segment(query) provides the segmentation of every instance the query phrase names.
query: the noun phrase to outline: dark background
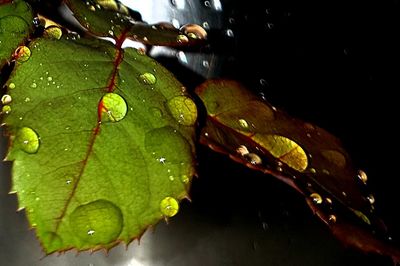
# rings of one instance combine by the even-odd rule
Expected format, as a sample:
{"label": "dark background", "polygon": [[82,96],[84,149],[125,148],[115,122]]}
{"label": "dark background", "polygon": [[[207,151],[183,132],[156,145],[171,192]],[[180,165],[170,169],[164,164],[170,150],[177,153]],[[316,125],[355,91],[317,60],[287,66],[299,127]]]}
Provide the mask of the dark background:
{"label": "dark background", "polygon": [[[397,183],[399,177],[398,166],[398,99],[395,95],[400,86],[399,35],[400,1],[221,1],[222,11],[216,5],[219,1],[185,1],[185,8],[180,9],[168,0],[132,1],[147,22],[168,21],[174,18],[182,24],[192,22],[201,24],[208,22],[210,46],[199,53],[185,51],[188,63],[180,63],[176,56],[177,51],[154,48],[151,52],[191,89],[206,77],[224,77],[239,80],[273,104],[295,116],[319,125],[339,137],[351,155],[356,166],[368,173],[370,187],[376,198],[376,208],[391,230],[394,241],[400,238],[399,199]],[[28,226],[23,213],[16,214],[16,197],[7,195],[10,186],[9,163],[1,164],[0,193],[0,265],[228,265],[392,265],[390,259],[346,249],[331,235],[329,231],[308,209],[303,198],[272,177],[259,174],[234,163],[224,156],[216,154],[203,147],[199,147],[199,178],[194,180],[191,194],[193,203],[183,202],[181,212],[167,226],[162,221],[153,233],[146,233],[139,248],[134,242],[127,251],[122,247],[114,248],[108,258],[101,253],[76,255],[71,253],[57,257],[53,255],[40,260],[43,255],[32,231],[27,230]]]}

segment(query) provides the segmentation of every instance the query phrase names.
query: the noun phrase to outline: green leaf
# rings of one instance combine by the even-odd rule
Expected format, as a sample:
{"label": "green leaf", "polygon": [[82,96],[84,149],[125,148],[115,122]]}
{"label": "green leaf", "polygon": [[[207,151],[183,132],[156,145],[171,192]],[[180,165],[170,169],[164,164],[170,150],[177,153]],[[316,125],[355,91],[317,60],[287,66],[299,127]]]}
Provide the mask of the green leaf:
{"label": "green leaf", "polygon": [[66,0],[68,6],[73,12],[76,19],[80,22],[83,27],[96,36],[109,37],[116,39],[117,43],[121,43],[127,38],[147,44],[155,45],[184,46],[191,45],[200,42],[206,38],[206,31],[199,26],[191,24],[185,27],[181,31],[173,27],[172,24],[164,23],[150,25],[134,21],[129,14],[128,8],[114,0],[96,1]]}
{"label": "green leaf", "polygon": [[4,65],[4,64],[11,60],[13,53],[18,46],[24,43],[33,29],[33,16],[32,11],[29,5],[23,1],[15,1],[5,4],[0,4],[0,70]]}
{"label": "green leaf", "polygon": [[[209,80],[197,88],[196,92],[203,101],[208,113],[206,124],[202,131],[200,141],[214,150],[223,153],[228,154],[231,158],[252,168],[273,175],[291,186],[307,197],[318,208],[330,211],[332,202],[337,203],[351,211],[363,222],[369,225],[373,206],[366,196],[361,192],[366,178],[362,171],[358,172],[354,168],[349,156],[337,138],[321,128],[290,116],[274,107],[236,82],[225,80]],[[325,219],[328,223],[329,214]]]}
{"label": "green leaf", "polygon": [[8,83],[10,88],[8,94],[12,97],[11,110],[5,120],[10,138],[10,148],[6,159],[13,161],[13,183],[12,192],[18,193],[20,209],[25,208],[30,224],[34,227],[46,253],[74,248],[79,250],[109,248],[122,241],[128,243],[142,234],[146,228],[157,223],[163,217],[168,218],[178,213],[178,201],[185,198],[193,172],[194,126],[197,110],[193,104],[187,109],[176,103],[192,103],[181,84],[165,69],[138,50],[128,48],[124,50],[116,48],[106,41],[84,39],[73,41],[64,37],[60,40],[52,39],[38,39],[30,44],[31,56],[28,60],[17,64]]}

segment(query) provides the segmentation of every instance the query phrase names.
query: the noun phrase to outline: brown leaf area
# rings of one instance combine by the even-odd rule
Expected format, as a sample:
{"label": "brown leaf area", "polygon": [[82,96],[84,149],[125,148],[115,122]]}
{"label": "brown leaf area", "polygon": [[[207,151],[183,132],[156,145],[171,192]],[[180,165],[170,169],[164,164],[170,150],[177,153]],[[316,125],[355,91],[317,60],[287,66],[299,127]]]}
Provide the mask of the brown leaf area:
{"label": "brown leaf area", "polygon": [[[249,167],[274,176],[287,184],[305,196],[308,204],[314,213],[329,226],[335,236],[346,244],[367,252],[372,252],[393,257],[396,262],[399,257],[399,251],[381,239],[386,238],[386,229],[383,223],[375,214],[373,196],[366,192],[367,177],[364,172],[356,169],[352,163],[349,155],[337,138],[322,128],[292,117],[286,113],[277,109],[260,97],[254,94],[237,82],[228,80],[210,80],[197,87],[196,92],[202,100],[207,111],[206,123],[201,133],[200,141],[215,151],[228,155],[232,159]],[[375,235],[370,233],[376,231]]]}

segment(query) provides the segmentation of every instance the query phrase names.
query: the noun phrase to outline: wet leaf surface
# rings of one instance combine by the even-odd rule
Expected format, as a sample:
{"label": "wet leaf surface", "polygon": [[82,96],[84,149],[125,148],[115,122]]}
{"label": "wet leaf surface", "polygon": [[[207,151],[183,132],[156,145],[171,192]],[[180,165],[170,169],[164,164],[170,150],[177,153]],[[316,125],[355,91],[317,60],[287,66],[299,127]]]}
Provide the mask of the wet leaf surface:
{"label": "wet leaf surface", "polygon": [[26,40],[33,29],[33,16],[32,11],[29,5],[23,1],[14,1],[10,3],[4,2],[6,3],[1,2],[0,5],[0,70],[4,65],[5,63],[11,60],[15,50],[18,46],[22,44]]}
{"label": "wet leaf surface", "polygon": [[67,4],[83,27],[96,36],[109,37],[117,39],[130,39],[147,44],[156,45],[181,46],[185,46],[194,44],[205,39],[204,30],[199,33],[200,26],[183,28],[182,31],[175,28],[172,24],[166,23],[151,25],[136,21],[130,16],[130,12],[127,7],[115,1],[91,1],[67,0]]}
{"label": "wet leaf surface", "polygon": [[[60,39],[54,38],[37,39],[29,45],[30,56],[22,62],[18,62],[7,83],[9,89],[8,94],[11,99],[9,111],[4,120],[11,140],[7,160],[13,161],[13,181],[12,192],[18,193],[19,209],[25,209],[30,223],[34,227],[46,253],[74,248],[79,250],[109,248],[122,241],[128,243],[142,234],[146,228],[157,223],[160,219],[175,216],[179,209],[178,202],[186,196],[193,172],[193,143],[196,109],[186,109],[176,102],[177,97],[184,102],[191,102],[181,84],[165,69],[138,50],[128,48],[124,50],[102,40],[73,40],[67,35]],[[151,84],[143,79],[142,75],[153,76]]]}

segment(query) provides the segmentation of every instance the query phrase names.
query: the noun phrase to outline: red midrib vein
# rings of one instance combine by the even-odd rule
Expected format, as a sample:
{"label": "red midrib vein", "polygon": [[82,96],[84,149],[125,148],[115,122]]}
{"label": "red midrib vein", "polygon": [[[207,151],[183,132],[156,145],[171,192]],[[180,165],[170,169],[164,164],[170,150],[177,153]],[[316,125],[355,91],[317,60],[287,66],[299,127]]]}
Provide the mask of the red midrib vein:
{"label": "red midrib vein", "polygon": [[[60,215],[57,219],[55,230],[57,232],[61,224],[62,220],[65,216],[67,210],[77,190],[80,180],[83,175],[87,165],[89,158],[93,151],[94,145],[98,136],[100,132],[101,124],[101,119],[102,113],[104,109],[101,99],[98,105],[97,115],[98,114],[96,126],[92,129],[92,134],[89,141],[87,150],[84,158],[82,161],[82,165],[78,174],[75,182],[71,192],[62,210]],[[106,88],[106,92],[109,93],[113,92],[115,90],[116,80],[116,75],[117,77],[119,67],[123,59],[123,49],[121,48],[122,44],[126,37],[128,30],[125,30],[121,35],[116,41],[115,47],[117,51],[113,63],[113,69]]]}

